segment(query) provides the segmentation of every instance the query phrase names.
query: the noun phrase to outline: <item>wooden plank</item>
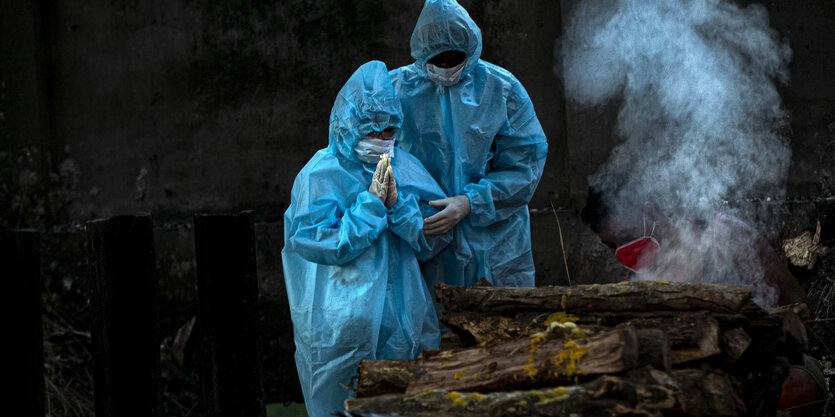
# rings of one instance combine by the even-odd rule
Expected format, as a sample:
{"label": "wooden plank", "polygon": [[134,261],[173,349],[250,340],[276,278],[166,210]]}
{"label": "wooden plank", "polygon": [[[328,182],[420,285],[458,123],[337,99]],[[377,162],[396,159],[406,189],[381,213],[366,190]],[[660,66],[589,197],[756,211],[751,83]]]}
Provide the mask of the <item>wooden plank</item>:
{"label": "wooden plank", "polygon": [[261,376],[260,345],[257,315],[258,295],[253,217],[251,212],[243,212],[236,214],[199,214],[194,216],[196,257],[200,308],[198,318],[203,356],[201,373],[204,396],[206,415],[212,417],[256,417],[265,415],[265,403]]}
{"label": "wooden plank", "polygon": [[658,385],[637,384],[614,376],[603,376],[584,384],[523,391],[493,392],[484,394],[441,390],[429,390],[413,394],[395,394],[346,400],[346,410],[396,414],[416,417],[514,416],[661,416],[661,411],[676,409],[676,400],[672,389]]}
{"label": "wooden plank", "polygon": [[155,417],[160,415],[160,369],[157,288],[152,223],[148,216],[119,216],[104,220],[95,220],[87,223],[87,236],[91,291],[94,392],[96,417]]}
{"label": "wooden plank", "polygon": [[8,320],[11,324],[5,333],[10,342],[5,346],[12,351],[7,356],[17,362],[17,366],[8,367],[4,375],[8,383],[6,395],[14,401],[7,402],[6,414],[27,417],[43,417],[45,413],[43,339],[41,293],[40,289],[41,283],[37,231],[0,231],[0,262],[5,270],[4,291],[13,296],[6,298],[10,311],[14,312]]}
{"label": "wooden plank", "polygon": [[638,340],[634,328],[625,327],[587,337],[534,337],[503,342],[490,346],[451,351],[443,351],[420,360],[414,378],[407,387],[406,394],[414,394],[433,389],[486,392],[497,390],[520,389],[549,385],[569,383],[578,379],[588,379],[596,375],[621,372],[635,367],[638,362]]}
{"label": "wooden plank", "polygon": [[716,285],[641,281],[602,285],[581,285],[570,287],[555,286],[551,287],[513,287],[509,288],[479,287],[464,288],[440,284],[436,286],[436,293],[447,311],[467,311],[490,314],[513,313],[521,311],[568,311],[574,313],[607,311],[614,312],[657,310],[695,311],[700,310],[723,313],[736,313],[750,297],[750,291],[739,287]]}

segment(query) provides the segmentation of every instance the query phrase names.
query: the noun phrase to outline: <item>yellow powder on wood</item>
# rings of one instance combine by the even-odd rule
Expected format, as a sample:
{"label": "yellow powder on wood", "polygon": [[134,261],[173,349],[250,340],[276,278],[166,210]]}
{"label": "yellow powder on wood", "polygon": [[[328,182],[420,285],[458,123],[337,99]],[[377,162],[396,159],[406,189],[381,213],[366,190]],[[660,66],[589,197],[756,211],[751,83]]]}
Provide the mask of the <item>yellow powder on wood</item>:
{"label": "yellow powder on wood", "polygon": [[577,321],[578,317],[574,316],[563,311],[561,311],[552,313],[547,317],[545,321],[545,325],[549,325],[554,322],[562,324],[565,323],[570,322],[572,323]]}
{"label": "yellow powder on wood", "polygon": [[482,394],[478,393],[462,393],[451,391],[445,397],[453,401],[453,406],[468,406],[473,401],[477,402],[482,400],[486,397]]}

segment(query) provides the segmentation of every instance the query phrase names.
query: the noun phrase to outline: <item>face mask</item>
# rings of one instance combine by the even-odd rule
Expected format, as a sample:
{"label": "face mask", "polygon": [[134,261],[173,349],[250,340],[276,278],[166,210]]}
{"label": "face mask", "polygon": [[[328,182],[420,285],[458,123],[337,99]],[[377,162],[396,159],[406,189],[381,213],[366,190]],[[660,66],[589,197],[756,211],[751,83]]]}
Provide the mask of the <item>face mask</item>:
{"label": "face mask", "polygon": [[644,219],[644,236],[623,245],[617,248],[615,254],[618,261],[628,269],[634,272],[638,272],[653,267],[657,259],[660,246],[657,240],[651,236],[654,231],[655,224],[653,222],[653,228],[649,235],[646,235],[646,224]]}
{"label": "face mask", "polygon": [[377,163],[382,155],[387,154],[391,159],[394,155],[394,147],[395,139],[384,140],[366,136],[358,142],[354,149],[355,152],[360,160],[366,163]]}
{"label": "face mask", "polygon": [[468,58],[461,63],[451,68],[443,68],[427,63],[425,68],[428,78],[432,81],[442,86],[449,86],[458,83],[465,67],[468,62]]}

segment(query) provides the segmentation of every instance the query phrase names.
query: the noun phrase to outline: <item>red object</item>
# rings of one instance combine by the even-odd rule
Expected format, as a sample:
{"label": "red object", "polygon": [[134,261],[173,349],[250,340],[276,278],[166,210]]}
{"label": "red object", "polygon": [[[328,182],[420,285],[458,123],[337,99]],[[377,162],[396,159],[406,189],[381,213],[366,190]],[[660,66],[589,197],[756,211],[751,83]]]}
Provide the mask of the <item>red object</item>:
{"label": "red object", "polygon": [[615,255],[618,260],[628,269],[635,272],[650,268],[655,264],[660,246],[657,240],[652,237],[642,237],[617,248]]}

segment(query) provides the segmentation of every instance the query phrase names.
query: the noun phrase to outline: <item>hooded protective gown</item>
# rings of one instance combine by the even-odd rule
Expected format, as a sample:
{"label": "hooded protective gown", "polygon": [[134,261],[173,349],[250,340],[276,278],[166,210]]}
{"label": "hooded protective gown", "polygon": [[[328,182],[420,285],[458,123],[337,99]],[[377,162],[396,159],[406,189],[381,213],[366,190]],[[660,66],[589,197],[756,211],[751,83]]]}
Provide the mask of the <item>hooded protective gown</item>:
{"label": "hooded protective gown", "polygon": [[426,236],[422,233],[423,218],[436,212],[426,202],[446,196],[417,159],[397,148],[391,163],[398,190],[398,202],[389,209],[368,190],[375,164],[362,164],[353,151],[355,145],[366,133],[401,126],[402,114],[384,64],[377,60],[362,65],[350,78],[338,94],[330,118],[329,145],[315,154],[295,178],[290,206],[285,213],[285,236],[282,260],[295,337],[297,367],[308,413],[316,417],[343,410],[343,402],[350,393],[338,384],[349,385],[360,361],[366,359],[413,359],[423,349],[437,349],[439,342],[438,321],[428,289],[420,273],[418,262],[433,256],[449,243],[452,235]]}
{"label": "hooded protective gown", "polygon": [[[421,265],[430,288],[437,282],[469,286],[483,276],[496,286],[534,286],[534,267],[531,250],[528,204],[541,177],[547,154],[547,142],[529,97],[520,82],[508,71],[479,59],[482,47],[480,30],[462,7],[452,0],[427,0],[411,37],[411,54],[416,63],[390,71],[392,81],[402,104],[404,115],[401,146],[419,159],[448,195],[467,195],[471,204],[471,213],[454,228],[454,241],[437,257]],[[429,59],[447,50],[463,51],[469,60],[458,83],[443,88],[426,77],[425,66]]]}

